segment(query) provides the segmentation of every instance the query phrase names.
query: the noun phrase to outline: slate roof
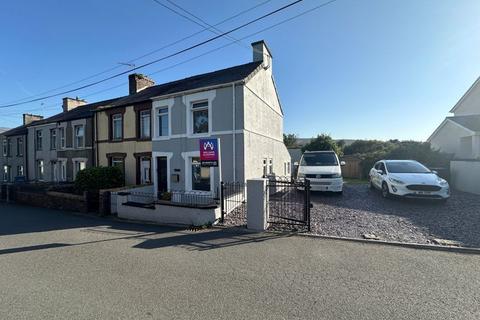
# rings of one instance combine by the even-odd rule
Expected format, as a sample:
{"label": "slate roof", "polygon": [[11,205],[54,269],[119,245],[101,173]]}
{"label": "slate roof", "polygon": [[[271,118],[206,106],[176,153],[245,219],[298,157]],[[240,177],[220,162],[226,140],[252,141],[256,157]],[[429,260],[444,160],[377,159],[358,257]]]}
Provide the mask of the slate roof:
{"label": "slate roof", "polygon": [[245,79],[247,77],[259,67],[262,63],[261,61],[257,61],[207,73],[198,75],[178,80],[153,86],[145,89],[137,93],[119,99],[110,105],[109,107],[116,107],[128,105],[135,103],[146,101],[153,97],[176,93],[179,92],[207,87],[235,82]]}
{"label": "slate roof", "polygon": [[480,115],[470,115],[468,116],[460,116],[448,117],[447,119],[451,120],[464,127],[476,132],[480,132]]}
{"label": "slate roof", "polygon": [[93,113],[95,109],[101,106],[108,105],[112,103],[121,98],[116,98],[102,101],[88,104],[81,106],[67,112],[63,112],[41,120],[35,121],[27,126],[33,126],[51,123],[69,121],[85,118],[93,117]]}
{"label": "slate roof", "polygon": [[24,135],[26,135],[28,130],[27,127],[28,126],[22,125],[4,132],[0,135],[7,136]]}

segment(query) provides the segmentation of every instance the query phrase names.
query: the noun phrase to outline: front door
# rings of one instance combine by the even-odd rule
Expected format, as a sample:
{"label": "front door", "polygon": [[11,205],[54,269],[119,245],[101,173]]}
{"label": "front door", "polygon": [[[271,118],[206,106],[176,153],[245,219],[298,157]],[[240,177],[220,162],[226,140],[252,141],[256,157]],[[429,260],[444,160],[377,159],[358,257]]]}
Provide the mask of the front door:
{"label": "front door", "polygon": [[168,185],[167,181],[168,177],[167,166],[167,157],[157,157],[157,190],[159,195],[164,192],[168,191]]}
{"label": "front door", "polygon": [[141,184],[147,184],[151,182],[150,179],[150,158],[148,157],[142,157],[141,159],[140,166]]}

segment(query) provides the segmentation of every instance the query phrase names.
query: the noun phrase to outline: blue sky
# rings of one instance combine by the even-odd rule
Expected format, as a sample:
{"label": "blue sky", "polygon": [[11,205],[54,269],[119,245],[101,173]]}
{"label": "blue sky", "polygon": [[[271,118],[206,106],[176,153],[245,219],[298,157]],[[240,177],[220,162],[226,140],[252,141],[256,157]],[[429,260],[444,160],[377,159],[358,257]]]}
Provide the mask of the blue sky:
{"label": "blue sky", "polygon": [[[326,132],[337,138],[415,139],[424,141],[447,114],[450,109],[480,74],[480,0],[338,0],[332,4],[271,30],[242,40],[244,44],[264,38],[274,54],[273,68],[285,115],[285,131],[307,137]],[[73,82],[112,67],[118,68],[102,76],[127,69],[117,62],[125,62],[200,30],[199,26],[168,11],[151,0],[70,1],[52,0],[34,1],[19,0],[0,2],[0,38],[2,42],[0,53],[0,105]],[[157,84],[251,61],[251,50],[240,45],[232,45],[186,63],[152,75]],[[266,0],[225,1],[219,0],[173,0],[178,4],[212,24]],[[61,111],[61,97],[0,110],[0,127],[13,127],[21,123],[21,114],[27,111],[48,116]],[[127,94],[126,75],[106,83],[71,94],[92,102]],[[322,0],[305,0],[291,9],[231,35],[240,38],[319,4]],[[147,74],[164,69],[228,43],[224,38],[210,44],[138,71]],[[224,31],[289,2],[282,0],[272,0],[256,9],[218,27]],[[208,31],[195,37],[136,62],[140,64],[176,51],[212,36]]]}

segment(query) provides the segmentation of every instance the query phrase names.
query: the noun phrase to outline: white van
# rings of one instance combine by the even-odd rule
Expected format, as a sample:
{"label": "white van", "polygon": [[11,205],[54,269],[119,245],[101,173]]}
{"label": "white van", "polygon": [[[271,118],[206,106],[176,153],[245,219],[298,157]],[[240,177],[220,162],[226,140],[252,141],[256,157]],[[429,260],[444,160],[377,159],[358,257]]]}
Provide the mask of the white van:
{"label": "white van", "polygon": [[341,165],[345,165],[344,161],[340,162],[337,154],[333,151],[306,151],[302,156],[299,164],[297,176],[298,180],[309,179],[312,191],[325,191],[341,193],[343,192],[343,181],[341,169]]}

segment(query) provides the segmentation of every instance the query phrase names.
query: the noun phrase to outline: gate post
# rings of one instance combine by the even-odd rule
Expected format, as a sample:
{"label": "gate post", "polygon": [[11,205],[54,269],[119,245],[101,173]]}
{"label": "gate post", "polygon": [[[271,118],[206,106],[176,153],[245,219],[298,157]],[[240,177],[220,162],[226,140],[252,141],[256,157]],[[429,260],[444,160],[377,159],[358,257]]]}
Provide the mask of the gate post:
{"label": "gate post", "polygon": [[220,186],[220,197],[221,215],[221,221],[223,224],[225,215],[224,192],[224,183],[225,182],[221,181]]}
{"label": "gate post", "polygon": [[268,204],[267,179],[252,179],[247,181],[247,228],[252,230],[263,231],[268,228]]}

